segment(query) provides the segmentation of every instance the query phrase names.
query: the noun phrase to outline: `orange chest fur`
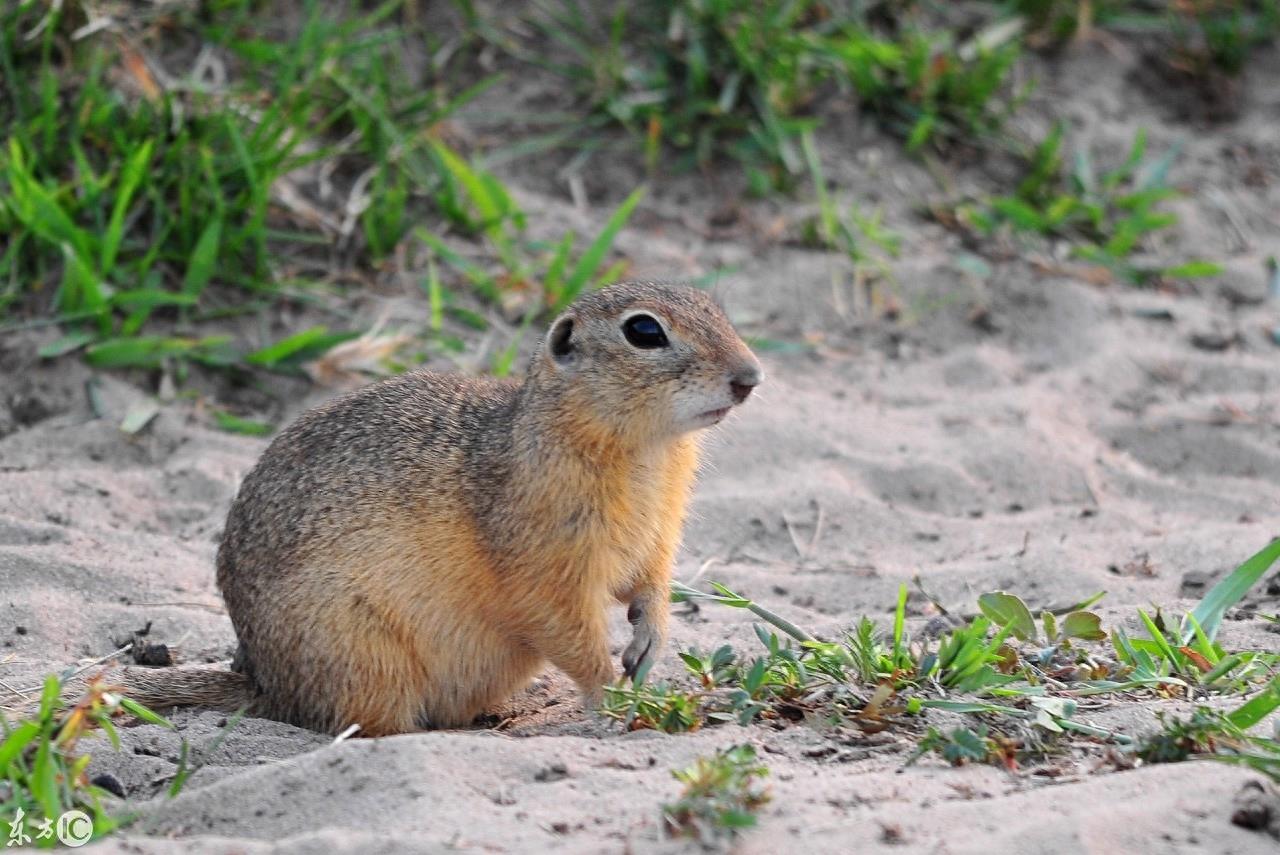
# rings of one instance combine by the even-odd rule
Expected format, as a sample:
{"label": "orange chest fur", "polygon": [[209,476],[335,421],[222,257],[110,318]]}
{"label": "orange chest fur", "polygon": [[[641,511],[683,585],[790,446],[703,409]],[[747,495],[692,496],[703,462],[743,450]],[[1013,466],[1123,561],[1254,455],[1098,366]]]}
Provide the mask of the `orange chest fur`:
{"label": "orange chest fur", "polygon": [[651,460],[615,462],[604,460],[581,469],[570,483],[564,483],[562,511],[554,540],[559,556],[551,560],[562,564],[571,575],[599,582],[605,591],[615,595],[628,589],[651,561],[669,561],[680,535],[686,502],[696,467],[696,450],[691,441],[683,441]]}

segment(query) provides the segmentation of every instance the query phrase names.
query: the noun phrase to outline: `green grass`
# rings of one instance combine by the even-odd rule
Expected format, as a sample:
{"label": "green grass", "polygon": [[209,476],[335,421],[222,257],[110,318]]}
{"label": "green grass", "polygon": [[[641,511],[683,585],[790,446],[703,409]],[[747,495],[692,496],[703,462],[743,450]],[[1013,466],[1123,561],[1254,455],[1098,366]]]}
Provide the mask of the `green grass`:
{"label": "green grass", "polygon": [[845,4],[804,0],[657,0],[621,7],[605,18],[581,0],[547,0],[530,18],[540,37],[533,44],[501,41],[520,58],[560,74],[573,87],[586,114],[574,133],[560,135],[581,144],[582,136],[613,124],[630,130],[640,143],[652,171],[665,152],[675,152],[675,166],[703,166],[725,158],[743,165],[756,192],[791,187],[806,170],[801,135],[817,126],[820,103],[835,93],[851,98],[912,150],[953,145],[961,140],[995,134],[1020,99],[1011,90],[1009,75],[1020,49],[1015,41],[956,43],[945,30],[927,31],[907,21],[900,29],[874,26]]}
{"label": "green grass", "polygon": [[[120,826],[121,820],[108,812],[103,800],[109,793],[90,783],[86,771],[91,757],[79,750],[81,741],[103,733],[117,751],[121,744],[112,718],[124,712],[151,723],[171,727],[168,722],[135,702],[116,694],[102,678],[90,679],[83,697],[70,707],[61,699],[62,681],[51,674],[43,686],[36,711],[29,717],[12,722],[0,712],[0,820],[8,830],[14,822],[31,844],[41,848],[55,848],[58,839],[46,829],[68,810],[83,810],[93,822],[93,839],[105,836]],[[191,771],[184,763],[179,775],[184,782]],[[176,795],[180,781],[170,793]]]}
{"label": "green grass", "polygon": [[835,64],[837,82],[851,90],[862,109],[880,117],[887,130],[903,140],[908,151],[917,151],[930,144],[945,148],[959,143],[993,139],[1027,92],[1013,90],[1010,73],[1022,50],[1014,35],[990,29],[990,44],[980,36],[960,44],[946,31],[930,32],[907,26],[891,36],[881,35],[864,26],[848,25],[826,40],[821,47]]}
{"label": "green grass", "polygon": [[1276,0],[1208,0],[1205,2],[1176,4],[1169,14],[1175,52],[1170,64],[1193,78],[1203,78],[1216,71],[1235,77],[1242,76],[1248,67],[1251,54],[1259,47],[1274,44],[1280,35],[1280,2]]}
{"label": "green grass", "polygon": [[[1134,751],[1134,737],[1100,728],[1078,718],[1079,699],[1107,696],[1115,703],[1132,696],[1245,698],[1244,703],[1225,718],[1201,715],[1195,726],[1201,730],[1226,722],[1237,730],[1222,730],[1226,753],[1262,770],[1275,770],[1276,742],[1244,733],[1280,706],[1280,654],[1258,650],[1227,651],[1213,639],[1226,611],[1238,603],[1280,558],[1279,540],[1262,549],[1221,580],[1185,618],[1181,630],[1171,629],[1163,617],[1136,612],[1147,637],[1132,637],[1119,625],[1107,634],[1097,613],[1087,611],[1103,594],[1055,611],[1041,610],[1038,619],[1017,595],[996,591],[979,597],[979,614],[946,630],[936,641],[912,639],[906,628],[907,588],[901,586],[889,632],[883,634],[869,618],[863,618],[839,639],[819,639],[766,607],[713,582],[713,593],[673,585],[673,601],[699,600],[747,610],[782,632],[782,636],[755,625],[763,654],[748,659],[728,645],[706,654],[696,649],[680,653],[692,685],[674,680],[647,685],[644,674],[607,688],[603,712],[629,728],[681,732],[726,722],[742,724],[796,714],[873,731],[893,726],[907,728],[933,710],[979,716],[988,730],[929,731],[912,761],[931,751],[954,763],[985,758],[1008,765],[1050,752],[1057,737],[1069,732]],[[1207,736],[1186,749],[1185,754],[1212,752]]]}
{"label": "green grass", "polygon": [[1124,159],[1110,169],[1099,170],[1088,149],[1078,149],[1070,166],[1066,163],[1064,126],[1059,123],[1033,151],[1028,159],[1027,170],[1012,194],[995,196],[981,202],[961,204],[955,212],[958,223],[987,236],[1003,226],[1027,234],[1068,239],[1077,258],[1109,269],[1117,277],[1136,284],[1218,275],[1221,266],[1195,258],[1171,265],[1154,265],[1136,259],[1152,236],[1175,225],[1178,217],[1161,204],[1182,195],[1170,183],[1169,174],[1179,151],[1175,145],[1156,157],[1148,156],[1146,132],[1140,130],[1135,136]]}
{"label": "green grass", "polygon": [[1280,782],[1280,740],[1251,735],[1248,731],[1280,707],[1280,678],[1276,678],[1261,694],[1233,710],[1223,711],[1199,705],[1189,718],[1160,715],[1161,730],[1146,739],[1136,750],[1137,756],[1148,762],[1178,762],[1194,758],[1207,759],[1243,766],[1270,777],[1273,781]]}
{"label": "green grass", "polygon": [[912,764],[925,754],[934,753],[951,765],[960,766],[969,763],[991,763],[1003,760],[1005,756],[999,741],[989,736],[989,730],[984,724],[973,728],[959,726],[945,733],[931,726],[917,745],[916,750],[908,760],[907,765]]}
{"label": "green grass", "polygon": [[[218,306],[263,295],[279,301],[282,276],[273,266],[335,235],[298,229],[274,213],[290,172],[325,159],[340,168],[369,168],[381,192],[361,216],[365,237],[361,256],[371,262],[403,236],[402,197],[393,189],[428,180],[418,146],[403,147],[397,124],[429,129],[462,102],[420,90],[393,73],[387,38],[378,28],[397,2],[364,16],[336,23],[311,2],[296,40],[275,42],[245,34],[253,9],[249,2],[217,3],[219,27],[206,27],[182,17],[164,22],[226,50],[247,72],[219,92],[191,82],[162,86],[140,55],[109,34],[92,35],[65,48],[78,4],[47,12],[44,3],[23,0],[0,16],[0,62],[8,83],[0,114],[5,137],[0,154],[0,229],[11,237],[0,263],[0,311],[53,315],[70,333],[51,354],[88,345],[90,361],[104,366],[149,365],[176,357],[218,365],[238,360],[220,341],[147,333],[158,314],[184,328]],[[43,18],[43,35],[33,40],[27,36]],[[164,44],[158,37],[144,44],[158,51]],[[118,83],[126,75],[138,93]]]}
{"label": "green grass", "polygon": [[1022,18],[1030,34],[1029,43],[1038,46],[1057,47],[1068,40],[1087,34],[1092,28],[1113,23],[1132,5],[1131,0],[1092,0],[1086,3],[1079,0],[995,0],[994,5],[999,7],[1004,14]]}
{"label": "green grass", "polygon": [[617,685],[606,687],[601,713],[607,717],[620,721],[627,730],[649,729],[669,733],[686,732],[700,728],[704,720],[699,693],[682,690],[667,682],[646,683],[641,679],[631,686]]}
{"label": "green grass", "polygon": [[613,244],[644,195],[645,187],[635,189],[606,221],[594,239],[580,252],[575,250],[577,235],[571,231],[552,243],[537,243],[525,237],[527,217],[498,178],[465,160],[442,142],[433,140],[432,149],[441,165],[443,192],[456,221],[483,239],[477,256],[465,256],[440,237],[422,228],[417,234],[433,251],[439,259],[485,296],[497,303],[507,294],[528,295],[537,311],[558,311],[582,294],[617,278],[625,268],[625,263],[605,265]]}
{"label": "green grass", "polygon": [[821,26],[825,4],[812,0],[657,0],[620,7],[605,20],[584,0],[550,0],[530,19],[541,32],[541,44],[519,49],[519,56],[563,75],[575,89],[587,113],[587,127],[618,124],[632,131],[642,142],[651,169],[665,150],[675,151],[685,166],[705,165],[726,155],[748,166],[760,188],[784,184],[802,168],[797,141],[799,131],[813,124],[804,114],[825,73],[810,43]]}
{"label": "green grass", "polygon": [[[127,16],[112,29],[70,38],[85,16],[79,0],[56,7],[39,0],[19,0],[0,11],[0,230],[10,238],[0,252],[0,332],[53,322],[61,334],[40,350],[47,359],[78,353],[94,367],[164,369],[181,381],[190,367],[300,373],[304,364],[360,335],[358,329],[314,327],[253,348],[225,330],[237,319],[335,297],[330,281],[355,270],[369,278],[422,245],[428,253],[421,284],[431,306],[416,354],[459,346],[443,325],[486,326],[470,293],[497,308],[516,329],[488,366],[497,375],[512,372],[520,335],[540,319],[627,270],[613,248],[645,194],[636,188],[591,234],[530,235],[528,217],[479,152],[464,151],[447,129],[456,112],[493,83],[456,59],[475,36],[427,32],[400,0],[332,13],[317,0],[301,0],[296,21],[263,28],[265,7],[254,0],[216,0],[204,16],[182,8]],[[567,78],[585,110],[576,143],[590,148],[590,134],[611,123],[633,130],[655,171],[659,159],[705,165],[725,157],[741,162],[758,191],[811,179],[820,213],[803,226],[802,242],[848,258],[857,284],[885,278],[902,242],[878,217],[834,203],[811,137],[823,102],[848,97],[913,151],[1001,139],[1001,123],[1019,102],[1009,77],[1020,50],[1015,31],[999,22],[963,40],[927,28],[923,14],[871,16],[822,0],[649,0],[605,16],[579,0],[545,0],[529,18],[541,31],[532,43],[514,41],[467,4],[459,4],[472,30]],[[1002,226],[1072,240],[1080,257],[1138,282],[1209,274],[1218,268],[1199,260],[1156,268],[1132,259],[1150,235],[1170,225],[1167,157],[1146,163],[1141,137],[1120,169],[1094,175],[1086,156],[1066,170],[1058,133],[1043,141],[1016,193],[962,207],[961,220],[983,232]],[[218,419],[227,430],[259,430],[230,418]],[[186,76],[201,50],[203,74]]]}
{"label": "green grass", "polygon": [[770,800],[769,794],[758,782],[768,774],[768,769],[757,758],[755,750],[751,745],[739,745],[731,748],[718,750],[711,756],[697,758],[689,767],[673,771],[673,776],[684,786],[677,801],[663,805],[662,809],[663,823],[668,835],[676,837],[691,837],[706,846],[719,845],[756,824],[756,811]]}
{"label": "green grass", "polygon": [[1002,14],[1023,18],[1032,45],[1056,47],[1071,39],[1087,36],[1095,29],[1104,29],[1119,34],[1156,37],[1165,49],[1160,55],[1171,70],[1177,70],[1190,80],[1203,80],[1216,73],[1239,78],[1248,70],[1250,56],[1257,48],[1273,43],[1280,32],[1280,3],[1275,0],[1195,0],[1189,3],[1172,0],[1040,0],[996,0]]}
{"label": "green grass", "polygon": [[[878,210],[869,215],[861,213],[856,203],[851,203],[842,211],[828,188],[824,171],[812,133],[807,131],[801,135],[801,147],[818,207],[818,214],[802,223],[801,245],[836,252],[847,260],[853,283],[873,286],[882,280],[896,286],[889,262],[899,257],[902,244],[901,236],[884,225],[882,213]],[[838,286],[842,275],[833,267],[831,274],[833,287]]]}
{"label": "green grass", "polygon": [[[76,0],[57,9],[39,0],[23,0],[0,11],[0,232],[9,237],[0,253],[0,331],[54,320],[63,334],[41,351],[47,359],[79,351],[95,367],[154,369],[170,365],[299,373],[301,363],[359,335],[359,330],[314,328],[253,351],[233,337],[203,333],[205,324],[313,299],[310,291],[348,266],[374,272],[399,248],[422,240],[445,262],[428,284],[434,311],[423,336],[439,339],[444,315],[476,322],[457,296],[469,286],[496,304],[512,293],[529,293],[527,322],[621,273],[611,248],[643,194],[633,193],[589,242],[570,232],[544,246],[524,238],[525,217],[497,178],[444,142],[439,130],[454,112],[497,79],[457,85],[443,59],[414,74],[405,72],[405,54],[431,47],[431,35],[396,19],[404,0],[392,0],[365,12],[335,15],[317,0],[304,0],[292,30],[262,28],[264,8],[251,0],[219,0],[207,17],[179,9],[132,22],[139,48],[109,31],[69,40],[82,15]],[[192,57],[165,51],[173,43],[201,44],[226,79],[217,85],[178,77]],[[329,176],[329,200],[315,198],[317,170]],[[232,431],[256,429],[225,417],[218,422]]]}

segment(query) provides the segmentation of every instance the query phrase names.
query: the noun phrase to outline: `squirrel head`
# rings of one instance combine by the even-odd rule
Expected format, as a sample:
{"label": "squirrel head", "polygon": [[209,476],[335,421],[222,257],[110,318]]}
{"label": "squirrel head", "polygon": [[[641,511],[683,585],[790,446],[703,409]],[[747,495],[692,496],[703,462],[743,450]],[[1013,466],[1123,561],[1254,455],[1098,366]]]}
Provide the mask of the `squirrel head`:
{"label": "squirrel head", "polygon": [[557,390],[564,406],[589,432],[604,430],[616,438],[641,444],[669,440],[718,423],[763,380],[763,369],[720,308],[709,296],[692,288],[658,283],[621,283],[581,297],[554,320],[533,361],[528,381],[540,388]]}

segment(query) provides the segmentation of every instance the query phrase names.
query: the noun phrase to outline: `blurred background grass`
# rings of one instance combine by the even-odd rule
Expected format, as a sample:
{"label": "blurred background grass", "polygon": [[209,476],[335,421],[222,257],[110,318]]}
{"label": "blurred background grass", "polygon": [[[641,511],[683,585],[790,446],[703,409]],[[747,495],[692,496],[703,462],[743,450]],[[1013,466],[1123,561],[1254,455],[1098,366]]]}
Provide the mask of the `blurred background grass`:
{"label": "blurred background grass", "polygon": [[[1077,256],[1137,285],[1215,274],[1214,260],[1190,258],[1154,266],[1133,261],[1145,238],[1175,221],[1162,203],[1178,194],[1168,177],[1176,151],[1150,152],[1141,133],[1122,162],[1103,164],[1067,144],[1061,123],[1037,140],[1008,130],[1034,81],[1019,69],[1026,52],[1051,53],[1086,39],[1138,39],[1155,46],[1161,78],[1227,116],[1252,51],[1274,41],[1280,26],[1280,0],[1040,0],[946,3],[815,0],[656,0],[611,4],[556,0],[518,4],[227,0],[158,3],[10,0],[0,15],[0,332],[54,324],[60,333],[40,351],[48,359],[78,352],[94,366],[173,370],[287,371],[340,346],[395,369],[397,348],[350,325],[313,325],[251,350],[224,326],[282,305],[303,305],[354,287],[414,252],[428,262],[411,273],[430,303],[417,356],[460,346],[445,326],[485,327],[485,306],[498,306],[522,330],[578,295],[627,273],[614,242],[643,201],[646,186],[616,188],[623,201],[601,216],[594,230],[535,237],[516,194],[490,171],[492,163],[551,152],[570,158],[606,145],[641,163],[648,186],[690,171],[738,175],[748,194],[806,199],[818,206],[801,239],[873,270],[899,251],[901,241],[872,214],[837,206],[812,141],[833,105],[857,110],[914,156],[943,166],[996,153],[1019,164],[1015,181],[989,198],[957,198],[930,215],[980,241],[1003,229],[1069,240]],[[491,88],[525,74],[552,75],[562,93],[562,108],[496,145],[480,144],[457,123],[458,113]],[[493,356],[491,371],[511,370],[515,343]]]}

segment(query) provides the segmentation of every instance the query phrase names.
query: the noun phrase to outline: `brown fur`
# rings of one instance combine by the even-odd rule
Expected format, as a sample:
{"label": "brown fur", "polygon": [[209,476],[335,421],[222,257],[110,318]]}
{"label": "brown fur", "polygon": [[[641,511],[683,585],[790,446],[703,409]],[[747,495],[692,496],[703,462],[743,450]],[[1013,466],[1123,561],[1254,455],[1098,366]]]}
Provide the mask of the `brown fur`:
{"label": "brown fur", "polygon": [[[751,385],[760,380],[758,363],[709,297],[687,288],[627,283],[583,297],[561,316],[533,359],[524,383],[413,372],[372,385],[306,413],[279,435],[246,478],[230,512],[217,560],[217,578],[240,642],[232,673],[201,669],[125,673],[125,689],[150,704],[194,703],[229,708],[245,705],[254,713],[333,733],[357,722],[365,736],[461,725],[515,693],[549,661],[575,680],[591,704],[615,675],[605,620],[610,602],[626,601],[636,635],[623,660],[630,670],[653,657],[665,636],[669,577],[697,464],[697,436],[677,416],[683,408],[721,408],[731,379]],[[654,312],[673,339],[669,349],[641,350],[628,345],[619,328],[625,316],[637,310]],[[570,352],[557,355],[551,339],[567,332]]]}

